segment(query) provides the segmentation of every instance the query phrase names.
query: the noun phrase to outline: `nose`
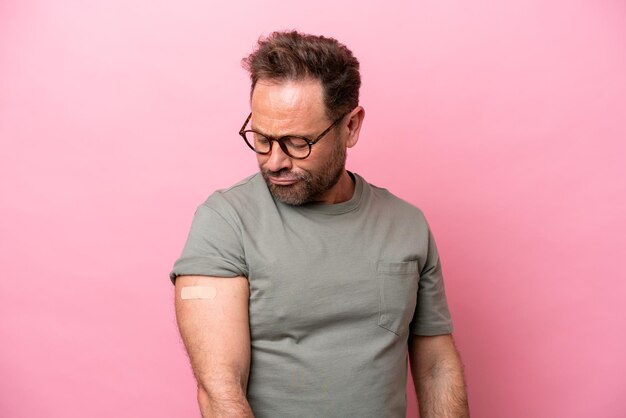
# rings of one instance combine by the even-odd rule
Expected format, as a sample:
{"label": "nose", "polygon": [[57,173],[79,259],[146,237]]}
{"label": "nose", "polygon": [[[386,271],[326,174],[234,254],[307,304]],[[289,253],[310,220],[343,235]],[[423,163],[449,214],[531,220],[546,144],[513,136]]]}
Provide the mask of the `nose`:
{"label": "nose", "polygon": [[286,168],[286,169],[290,170],[292,167],[292,163],[291,159],[281,148],[278,142],[273,142],[270,154],[267,156],[265,156],[267,159],[264,165],[265,168],[271,171],[276,172]]}

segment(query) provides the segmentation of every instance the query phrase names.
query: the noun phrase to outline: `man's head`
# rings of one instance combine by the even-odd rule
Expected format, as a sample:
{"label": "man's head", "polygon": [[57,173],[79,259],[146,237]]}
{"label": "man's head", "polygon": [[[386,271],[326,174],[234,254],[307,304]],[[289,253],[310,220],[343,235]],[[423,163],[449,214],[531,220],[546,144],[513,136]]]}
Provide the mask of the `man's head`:
{"label": "man's head", "polygon": [[[246,133],[247,143],[254,142],[254,137],[267,144],[267,139],[258,134],[270,138],[271,151],[257,154],[260,169],[274,197],[285,203],[296,205],[317,201],[332,203],[342,200],[342,190],[349,178],[345,170],[346,148],[356,144],[364,112],[358,104],[360,81],[358,62],[347,48],[333,39],[290,32],[275,32],[267,38],[260,40],[257,50],[243,60],[244,67],[249,70],[252,82],[251,95],[251,129],[257,133]],[[287,136],[299,136],[316,143],[310,147],[304,142],[305,154],[310,148],[311,153],[303,159],[295,152],[290,153],[291,140],[284,138],[282,144],[271,140]]]}
{"label": "man's head", "polygon": [[324,102],[328,118],[333,120],[355,108],[359,101],[359,90],[361,83],[359,68],[359,62],[348,48],[332,38],[303,34],[291,30],[291,32],[274,32],[266,38],[259,40],[257,49],[242,61],[244,68],[249,71],[251,79],[251,97],[259,80],[279,82],[298,81],[309,79],[319,80],[323,88]]}

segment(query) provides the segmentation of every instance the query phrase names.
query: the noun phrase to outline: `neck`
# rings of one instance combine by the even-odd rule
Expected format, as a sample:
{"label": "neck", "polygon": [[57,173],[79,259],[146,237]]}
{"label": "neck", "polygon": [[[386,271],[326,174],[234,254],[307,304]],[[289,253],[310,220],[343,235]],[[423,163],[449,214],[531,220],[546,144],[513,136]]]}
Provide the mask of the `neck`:
{"label": "neck", "polygon": [[354,193],[355,189],[355,184],[348,172],[344,170],[339,180],[317,203],[328,204],[334,204],[341,203],[347,201],[351,199]]}

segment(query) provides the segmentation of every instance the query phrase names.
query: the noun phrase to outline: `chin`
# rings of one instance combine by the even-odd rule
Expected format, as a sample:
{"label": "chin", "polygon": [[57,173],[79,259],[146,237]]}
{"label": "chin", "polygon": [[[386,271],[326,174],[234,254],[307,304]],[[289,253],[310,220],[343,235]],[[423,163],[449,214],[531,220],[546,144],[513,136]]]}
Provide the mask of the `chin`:
{"label": "chin", "polygon": [[310,197],[306,191],[296,185],[288,186],[281,186],[268,183],[269,190],[274,198],[279,201],[286,204],[294,206],[300,206],[310,202],[311,201]]}

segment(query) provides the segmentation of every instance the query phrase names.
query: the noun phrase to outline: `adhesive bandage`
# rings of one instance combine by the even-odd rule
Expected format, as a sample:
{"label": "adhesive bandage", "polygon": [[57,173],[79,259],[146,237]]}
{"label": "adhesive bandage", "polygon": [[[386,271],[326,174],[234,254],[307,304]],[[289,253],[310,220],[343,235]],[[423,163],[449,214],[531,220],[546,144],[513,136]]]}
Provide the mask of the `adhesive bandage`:
{"label": "adhesive bandage", "polygon": [[185,300],[188,299],[213,299],[216,295],[216,288],[209,286],[190,286],[181,288],[181,299]]}

